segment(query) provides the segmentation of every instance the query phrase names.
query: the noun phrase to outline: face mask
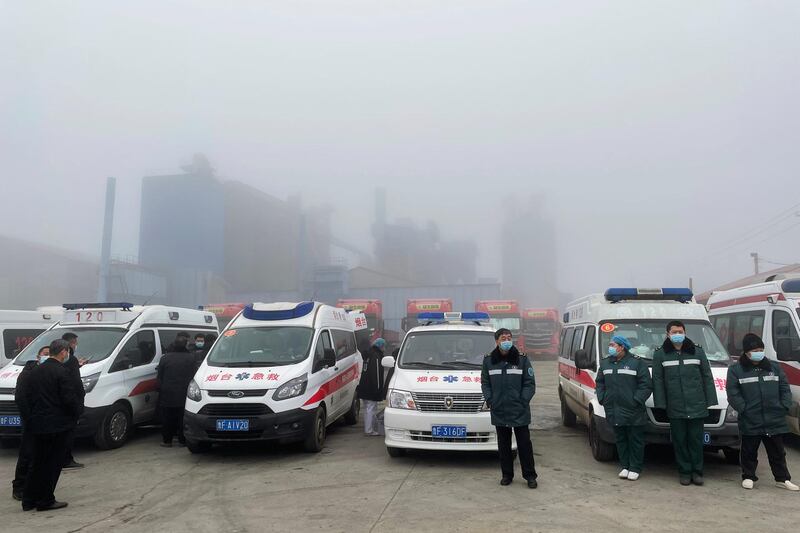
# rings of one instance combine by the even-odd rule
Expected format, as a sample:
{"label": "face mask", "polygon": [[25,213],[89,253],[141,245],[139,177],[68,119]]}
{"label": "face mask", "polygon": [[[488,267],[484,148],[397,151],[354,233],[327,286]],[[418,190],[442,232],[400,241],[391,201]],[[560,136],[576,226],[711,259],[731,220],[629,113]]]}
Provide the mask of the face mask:
{"label": "face mask", "polygon": [[48,358],[48,356],[38,356],[37,359],[38,364],[40,364],[47,360]]}
{"label": "face mask", "polygon": [[513,342],[511,341],[501,341],[500,346],[501,350],[505,351],[509,351],[513,346]]}
{"label": "face mask", "polygon": [[755,362],[759,362],[763,360],[765,356],[765,352],[764,351],[761,351],[757,352],[750,352],[749,357],[751,361]]}
{"label": "face mask", "polygon": [[615,356],[618,354],[618,350],[614,347],[609,346],[608,348],[608,352],[609,356]]}
{"label": "face mask", "polygon": [[204,346],[204,342],[196,342],[195,345],[198,348],[203,348]]}
{"label": "face mask", "polygon": [[681,344],[683,343],[685,339],[685,335],[683,334],[674,334],[669,336],[672,343],[677,344]]}

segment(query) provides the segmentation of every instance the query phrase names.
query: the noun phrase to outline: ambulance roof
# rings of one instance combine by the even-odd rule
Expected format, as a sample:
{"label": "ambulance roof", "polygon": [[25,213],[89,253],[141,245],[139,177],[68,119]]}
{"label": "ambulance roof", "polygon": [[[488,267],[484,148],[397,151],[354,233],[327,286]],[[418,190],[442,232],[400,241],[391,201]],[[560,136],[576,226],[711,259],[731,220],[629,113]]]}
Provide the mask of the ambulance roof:
{"label": "ambulance roof", "polygon": [[660,298],[649,300],[642,296],[634,300],[621,299],[612,304],[607,294],[592,294],[569,303],[564,318],[565,324],[582,323],[597,323],[610,320],[649,320],[699,320],[708,321],[708,317],[705,307],[696,303],[683,303],[679,301]]}
{"label": "ambulance roof", "polygon": [[158,305],[139,306],[125,303],[113,304],[64,304],[65,309],[63,317],[59,324],[60,327],[105,326],[133,326],[140,327],[148,325],[173,326],[217,327],[216,317],[211,312],[186,308]]}
{"label": "ambulance roof", "polygon": [[61,314],[43,310],[38,310],[34,311],[28,310],[0,310],[0,324],[49,324],[54,322],[60,318]]}
{"label": "ambulance roof", "polygon": [[767,296],[778,295],[778,299],[800,299],[800,278],[791,278],[760,283],[713,293],[708,300],[707,304],[710,309],[716,307],[725,307],[733,305],[755,304],[765,302],[767,302]]}
{"label": "ambulance roof", "polygon": [[408,334],[414,333],[435,332],[486,332],[494,334],[495,330],[494,328],[487,326],[483,326],[472,323],[472,324],[465,323],[459,324],[438,323],[425,326],[419,326],[409,330]]}
{"label": "ambulance roof", "polygon": [[250,327],[271,327],[286,326],[315,328],[322,327],[332,327],[350,330],[355,329],[355,319],[357,315],[350,316],[346,310],[317,302],[280,302],[268,303],[256,302],[245,306],[241,314],[231,322],[227,329]]}

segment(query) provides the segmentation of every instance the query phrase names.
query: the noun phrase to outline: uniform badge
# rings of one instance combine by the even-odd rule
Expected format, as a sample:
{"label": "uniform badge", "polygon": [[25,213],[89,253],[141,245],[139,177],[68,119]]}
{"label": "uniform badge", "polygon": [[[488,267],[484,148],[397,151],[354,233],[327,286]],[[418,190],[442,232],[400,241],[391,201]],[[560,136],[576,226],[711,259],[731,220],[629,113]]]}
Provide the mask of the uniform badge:
{"label": "uniform badge", "polygon": [[534,373],[534,371],[532,367],[529,367],[528,370],[528,375],[531,377],[533,377]]}

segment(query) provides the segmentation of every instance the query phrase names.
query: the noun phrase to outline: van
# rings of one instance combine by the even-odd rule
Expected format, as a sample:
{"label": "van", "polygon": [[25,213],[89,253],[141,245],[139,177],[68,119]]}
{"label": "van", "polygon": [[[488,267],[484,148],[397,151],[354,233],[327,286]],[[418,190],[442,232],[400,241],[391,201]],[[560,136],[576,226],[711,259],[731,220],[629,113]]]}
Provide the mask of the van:
{"label": "van", "polygon": [[[390,457],[402,457],[408,449],[459,451],[498,451],[497,438],[488,407],[481,390],[481,375],[483,360],[495,347],[494,328],[489,326],[490,318],[487,313],[477,312],[471,313],[446,312],[442,313],[419,313],[418,318],[421,325],[408,331],[402,343],[396,360],[391,356],[384,356],[382,366],[395,369],[388,385],[388,401],[384,416],[386,449]],[[512,445],[516,450],[516,441]]]}
{"label": "van", "polygon": [[18,355],[30,342],[60,319],[63,312],[49,308],[40,308],[34,311],[22,310],[0,310],[0,339],[2,339],[2,355],[0,355],[0,367],[4,366]]}
{"label": "van", "polygon": [[766,358],[779,362],[787,377],[792,391],[793,402],[786,419],[792,432],[800,435],[800,333],[800,278],[793,279],[775,279],[771,281],[713,293],[707,303],[711,322],[730,353],[738,357],[742,352],[742,339],[748,333],[755,333],[761,337],[765,345]]}
{"label": "van", "polygon": [[[604,410],[597,400],[595,390],[596,372],[612,336],[618,334],[627,338],[632,346],[630,352],[651,364],[655,350],[661,347],[666,337],[666,324],[672,320],[680,320],[685,324],[687,337],[704,349],[712,369],[718,404],[709,408],[704,424],[703,442],[708,451],[723,451],[727,462],[738,464],[739,437],[736,412],[728,406],[725,386],[728,367],[732,360],[712,327],[704,306],[695,303],[690,289],[651,289],[619,288],[581,298],[570,303],[564,316],[564,328],[561,333],[558,370],[562,425],[573,428],[579,419],[588,426],[591,451],[597,461],[611,461],[616,452],[613,428],[607,423]],[[652,396],[646,402],[648,421],[645,437],[648,444],[667,444],[671,442],[669,420],[665,410],[654,408]]]}
{"label": "van", "polygon": [[344,309],[311,301],[303,302],[254,303],[246,306],[230,323],[213,346],[188,389],[184,418],[184,432],[187,447],[192,454],[208,451],[214,443],[256,441],[303,442],[306,451],[319,452],[324,445],[328,426],[340,419],[351,425],[357,424],[359,408],[356,390],[364,361],[357,347],[356,333],[367,329],[367,321],[362,313],[349,313]]}
{"label": "van", "polygon": [[158,363],[179,332],[185,332],[191,336],[198,334],[217,334],[217,322],[213,314],[205,311],[158,305],[138,306],[128,303],[82,303],[64,305],[63,317],[21,351],[14,361],[0,371],[0,437],[18,437],[21,433],[19,413],[14,402],[14,390],[17,378],[26,362],[34,359],[39,349],[62,337],[66,332],[78,335],[78,343],[74,356],[87,362],[80,368],[85,393],[85,407],[76,427],[76,437],[92,436],[100,449],[118,448],[128,440],[135,426],[155,422],[158,397],[156,369]]}

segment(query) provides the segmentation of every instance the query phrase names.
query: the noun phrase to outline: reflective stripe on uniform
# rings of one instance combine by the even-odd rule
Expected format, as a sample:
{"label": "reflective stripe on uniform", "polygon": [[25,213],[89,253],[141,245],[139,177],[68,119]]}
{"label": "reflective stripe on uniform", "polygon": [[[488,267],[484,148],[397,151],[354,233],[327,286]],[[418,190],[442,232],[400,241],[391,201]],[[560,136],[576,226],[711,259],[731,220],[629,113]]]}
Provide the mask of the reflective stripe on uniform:
{"label": "reflective stripe on uniform", "polygon": [[741,378],[738,380],[739,384],[758,382],[759,378],[757,377],[749,377],[747,378]]}
{"label": "reflective stripe on uniform", "polygon": [[664,361],[662,362],[662,366],[667,367],[674,366],[678,366],[680,363],[680,361],[676,360],[673,360],[669,361]]}
{"label": "reflective stripe on uniform", "polygon": [[502,374],[502,370],[500,369],[493,369],[488,371],[489,375],[497,375]]}
{"label": "reflective stripe on uniform", "polygon": [[522,375],[522,369],[507,369],[506,373],[509,375],[516,374]]}
{"label": "reflective stripe on uniform", "polygon": [[603,370],[603,372],[604,375],[612,374],[613,372],[613,370],[611,369],[607,369]]}
{"label": "reflective stripe on uniform", "polygon": [[779,376],[774,376],[774,375],[772,376],[764,376],[763,379],[765,381],[779,381]]}
{"label": "reflective stripe on uniform", "polygon": [[700,365],[700,360],[698,359],[684,359],[684,364],[687,365]]}
{"label": "reflective stripe on uniform", "polygon": [[623,374],[636,376],[637,374],[638,373],[634,370],[630,369],[619,369],[618,372],[618,374]]}

